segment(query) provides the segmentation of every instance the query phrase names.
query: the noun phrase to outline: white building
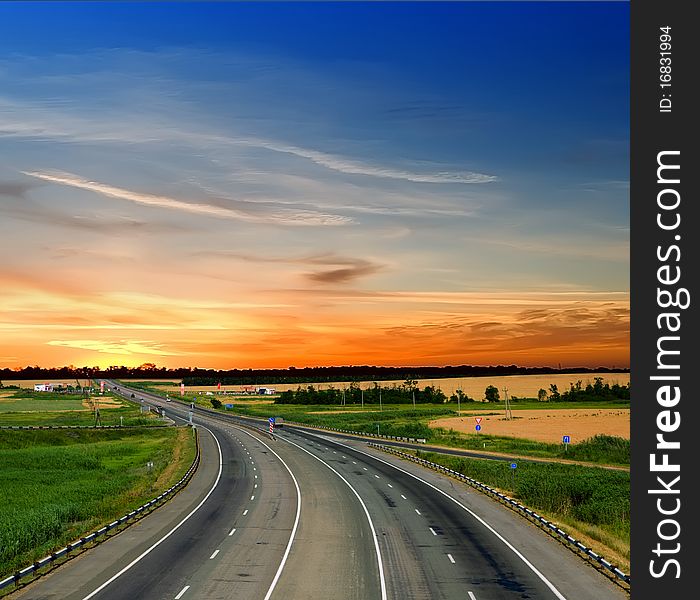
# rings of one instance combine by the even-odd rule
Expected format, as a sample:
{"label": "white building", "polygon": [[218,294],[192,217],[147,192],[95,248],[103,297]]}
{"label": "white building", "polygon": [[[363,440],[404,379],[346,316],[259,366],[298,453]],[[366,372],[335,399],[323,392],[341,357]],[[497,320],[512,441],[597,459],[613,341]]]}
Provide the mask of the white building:
{"label": "white building", "polygon": [[52,383],[45,383],[41,384],[34,384],[34,391],[39,392],[53,392],[54,390],[54,384]]}

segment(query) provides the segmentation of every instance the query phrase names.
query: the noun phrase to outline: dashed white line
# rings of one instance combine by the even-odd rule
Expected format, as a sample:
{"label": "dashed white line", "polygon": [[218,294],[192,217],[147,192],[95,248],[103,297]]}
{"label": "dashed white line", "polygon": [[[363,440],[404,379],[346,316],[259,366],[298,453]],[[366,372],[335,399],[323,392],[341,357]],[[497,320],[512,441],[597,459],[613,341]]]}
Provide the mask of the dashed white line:
{"label": "dashed white line", "polygon": [[470,591],[468,591],[468,593],[470,600],[476,600],[476,596]]}
{"label": "dashed white line", "polygon": [[405,495],[401,494],[401,497],[405,500],[407,500],[407,497]]}
{"label": "dashed white line", "polygon": [[374,474],[375,478],[381,478],[379,476],[375,474],[375,476]]}
{"label": "dashed white line", "polygon": [[210,560],[215,558],[218,554],[221,551],[218,549],[213,552],[214,553],[210,556]]}
{"label": "dashed white line", "polygon": [[421,515],[420,511],[418,509],[414,509],[417,514],[420,515]]}
{"label": "dashed white line", "polygon": [[257,488],[259,486],[256,484],[255,483],[254,488]]}
{"label": "dashed white line", "polygon": [[566,600],[566,598],[525,556],[487,522],[473,511],[453,497],[439,488],[418,476],[394,464],[359,449],[351,447],[336,441],[337,444],[353,449],[354,451],[364,455],[385,465],[389,466],[422,483],[447,498],[472,516],[478,521],[514,553],[550,590],[558,600]]}
{"label": "dashed white line", "polygon": [[246,516],[248,512],[248,509],[247,509],[242,513],[244,517],[245,516]]}
{"label": "dashed white line", "polygon": [[387,484],[389,488],[393,488],[394,487],[390,484]]}
{"label": "dashed white line", "polygon": [[455,564],[455,560],[452,555],[448,553],[447,556],[451,563],[454,564]]}
{"label": "dashed white line", "polygon": [[256,495],[252,495],[251,498],[251,500],[254,500],[255,496]]}
{"label": "dashed white line", "polygon": [[233,528],[228,535],[229,537],[233,535],[236,531],[236,528]]}
{"label": "dashed white line", "polygon": [[366,471],[369,470],[365,467],[362,468]]}
{"label": "dashed white line", "polygon": [[[219,455],[219,470],[215,482],[203,499],[176,525],[166,534],[106,581],[89,594],[82,599],[88,600],[96,595],[146,556],[168,538],[188,520],[194,513],[198,511],[211,495],[218,485],[221,478],[223,467],[223,457],[220,443],[212,431],[201,425],[198,426],[210,433],[216,443]],[[182,593],[190,587],[188,587]]]}
{"label": "dashed white line", "polygon": [[187,585],[175,596],[175,600],[180,600],[190,587],[191,586]]}
{"label": "dashed white line", "polygon": [[437,536],[438,535],[436,531],[431,527],[429,527],[429,529],[434,536]]}

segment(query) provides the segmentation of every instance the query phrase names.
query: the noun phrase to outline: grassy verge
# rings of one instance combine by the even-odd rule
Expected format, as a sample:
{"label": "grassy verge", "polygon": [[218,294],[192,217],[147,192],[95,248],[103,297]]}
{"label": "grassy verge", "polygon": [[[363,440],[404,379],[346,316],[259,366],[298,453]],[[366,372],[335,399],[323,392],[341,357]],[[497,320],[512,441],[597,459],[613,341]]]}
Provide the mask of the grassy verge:
{"label": "grassy verge", "polygon": [[568,531],[571,535],[628,573],[630,568],[630,473],[623,471],[613,471],[601,468],[553,463],[548,464],[519,462],[516,469],[510,469],[510,463],[502,461],[462,458],[437,453],[417,451],[416,456],[443,465],[497,489],[518,500]]}
{"label": "grassy verge", "polygon": [[66,430],[0,431],[0,578],[44,556],[87,533],[143,504],[178,481],[190,466],[195,456],[194,438],[190,429],[170,427],[105,430]]}
{"label": "grassy verge", "polygon": [[[536,458],[563,459],[609,465],[630,466],[630,440],[617,437],[601,435],[566,447],[562,445],[518,438],[480,434],[465,434],[450,429],[429,427],[428,422],[437,418],[447,416],[457,416],[453,406],[427,405],[408,406],[404,405],[386,405],[381,412],[376,406],[362,409],[353,405],[343,408],[333,405],[304,406],[294,405],[264,405],[253,403],[234,402],[234,409],[238,414],[266,418],[272,416],[281,416],[288,420],[309,425],[350,430],[365,433],[378,433],[389,436],[423,438],[431,445],[472,450],[481,450]],[[211,408],[211,404],[197,395],[195,401]]]}

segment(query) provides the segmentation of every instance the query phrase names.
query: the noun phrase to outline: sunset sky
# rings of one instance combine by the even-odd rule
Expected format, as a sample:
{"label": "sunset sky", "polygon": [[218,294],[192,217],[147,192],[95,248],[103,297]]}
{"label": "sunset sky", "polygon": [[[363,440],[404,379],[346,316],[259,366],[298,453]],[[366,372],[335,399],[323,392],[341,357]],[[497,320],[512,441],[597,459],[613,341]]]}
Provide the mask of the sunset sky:
{"label": "sunset sky", "polygon": [[245,3],[11,3],[0,6],[0,367],[141,365],[252,368],[324,365],[474,365],[629,366],[629,3],[620,3]]}

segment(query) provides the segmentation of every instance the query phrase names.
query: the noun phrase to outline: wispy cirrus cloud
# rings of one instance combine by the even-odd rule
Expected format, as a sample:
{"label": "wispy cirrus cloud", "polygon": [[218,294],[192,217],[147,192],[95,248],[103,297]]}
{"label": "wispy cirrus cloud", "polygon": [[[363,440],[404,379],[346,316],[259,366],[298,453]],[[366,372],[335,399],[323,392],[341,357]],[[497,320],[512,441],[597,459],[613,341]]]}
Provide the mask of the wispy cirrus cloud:
{"label": "wispy cirrus cloud", "polygon": [[456,172],[446,171],[422,173],[371,164],[292,145],[288,145],[259,139],[249,139],[247,140],[235,140],[236,144],[258,147],[278,152],[290,154],[310,160],[316,164],[332,170],[344,173],[401,180],[422,183],[450,183],[473,184],[489,183],[499,180],[496,176],[470,171]]}
{"label": "wispy cirrus cloud", "polygon": [[213,217],[232,219],[258,223],[289,225],[333,226],[349,224],[353,222],[352,218],[341,215],[335,215],[306,210],[280,209],[263,213],[253,213],[208,203],[187,202],[166,196],[138,192],[94,181],[88,180],[74,174],[59,172],[21,171],[26,175],[50,182],[95,192],[106,197],[125,200],[149,206]]}
{"label": "wispy cirrus cloud", "polygon": [[99,353],[115,354],[120,355],[143,355],[166,356],[177,356],[181,353],[163,349],[161,344],[150,341],[128,340],[111,341],[97,340],[51,340],[46,343],[51,346],[57,346],[78,349],[95,351]]}

